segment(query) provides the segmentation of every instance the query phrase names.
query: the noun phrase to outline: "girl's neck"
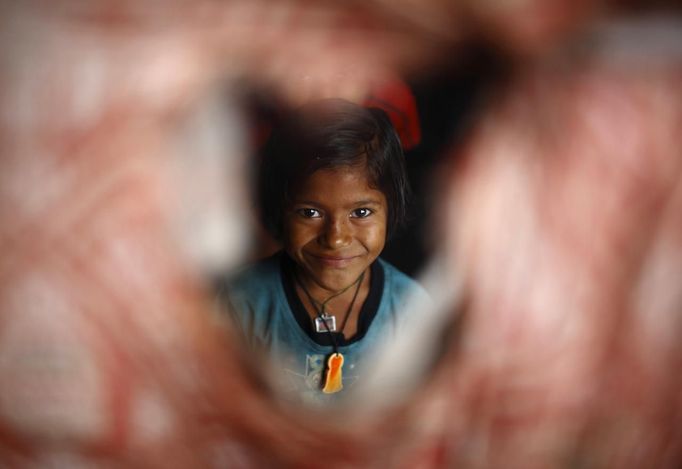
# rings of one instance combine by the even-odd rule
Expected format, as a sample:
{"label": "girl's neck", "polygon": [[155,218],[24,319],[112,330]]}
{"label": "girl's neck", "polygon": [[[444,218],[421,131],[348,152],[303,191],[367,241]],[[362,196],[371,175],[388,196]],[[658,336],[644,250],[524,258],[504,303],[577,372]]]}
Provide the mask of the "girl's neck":
{"label": "girl's neck", "polygon": [[359,280],[361,282],[360,289],[363,289],[369,285],[371,268],[367,268],[364,273],[351,281],[348,285],[344,285],[338,289],[331,289],[322,285],[314,279],[309,276],[296,265],[294,273],[297,277],[298,282],[302,283],[305,288],[312,297],[319,302],[323,302],[329,298],[334,297],[329,301],[334,301],[338,299],[351,298]]}

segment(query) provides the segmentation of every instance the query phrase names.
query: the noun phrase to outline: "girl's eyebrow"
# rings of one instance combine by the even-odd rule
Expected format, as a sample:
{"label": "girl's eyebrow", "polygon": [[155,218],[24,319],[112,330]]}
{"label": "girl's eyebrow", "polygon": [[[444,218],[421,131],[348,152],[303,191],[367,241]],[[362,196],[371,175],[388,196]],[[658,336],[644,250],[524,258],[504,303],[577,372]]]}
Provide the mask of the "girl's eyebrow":
{"label": "girl's eyebrow", "polygon": [[354,206],[367,205],[380,205],[380,203],[378,200],[372,199],[366,199],[368,200],[363,200],[357,201],[353,203]]}

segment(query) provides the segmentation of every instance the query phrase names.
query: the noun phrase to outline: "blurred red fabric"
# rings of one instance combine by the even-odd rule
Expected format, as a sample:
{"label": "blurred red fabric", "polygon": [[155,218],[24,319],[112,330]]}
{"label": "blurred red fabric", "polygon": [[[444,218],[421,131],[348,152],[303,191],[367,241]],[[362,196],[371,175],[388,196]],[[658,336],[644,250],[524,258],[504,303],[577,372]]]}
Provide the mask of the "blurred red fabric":
{"label": "blurred red fabric", "polygon": [[[682,261],[682,157],[679,151],[682,109],[679,17],[630,22],[620,29],[607,21],[590,33],[598,8],[591,2],[524,2],[505,5],[460,1],[341,3],[320,1],[74,2],[2,4],[0,213],[0,461],[6,467],[471,467],[544,468],[549,467],[678,468],[681,461],[680,329]],[[435,73],[438,60],[449,62],[471,38],[488,40],[515,64],[503,86],[492,91],[469,138],[436,173],[439,251],[447,268],[437,287],[462,290],[445,317],[460,320],[460,333],[449,336],[433,372],[406,398],[372,414],[365,406],[382,404],[384,396],[369,395],[353,409],[335,414],[285,407],[269,392],[262,361],[248,354],[214,309],[211,288],[182,231],[199,231],[185,186],[204,188],[202,137],[183,139],[183,125],[225,89],[238,95],[241,84],[266,84],[283,100],[294,102],[326,94],[364,100],[374,85],[396,74]],[[244,169],[229,168],[224,186],[234,204],[227,213],[242,225],[238,206],[248,206]],[[403,87],[390,85],[387,92],[410,114],[414,106]],[[413,121],[401,127],[410,144],[418,140],[419,129]],[[228,146],[232,162],[240,152],[235,136]],[[369,99],[385,100],[385,89]],[[439,341],[426,337],[425,348]]]}

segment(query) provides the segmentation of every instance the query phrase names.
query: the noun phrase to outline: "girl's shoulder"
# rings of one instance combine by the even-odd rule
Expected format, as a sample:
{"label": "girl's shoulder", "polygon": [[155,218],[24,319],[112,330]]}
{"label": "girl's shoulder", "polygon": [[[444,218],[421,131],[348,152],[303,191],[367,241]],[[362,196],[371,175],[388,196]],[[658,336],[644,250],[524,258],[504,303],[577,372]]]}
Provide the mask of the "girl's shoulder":
{"label": "girl's shoulder", "polygon": [[248,304],[266,299],[280,291],[281,280],[280,259],[279,253],[267,258],[250,263],[239,268],[224,278],[219,287],[218,292],[219,298],[224,299],[228,299],[233,304],[239,304],[243,303]]}
{"label": "girl's shoulder", "polygon": [[280,276],[280,271],[281,253],[279,252],[271,256],[248,264],[235,271],[229,278],[227,282],[230,287],[246,286],[254,282],[258,284],[265,282],[279,280]]}
{"label": "girl's shoulder", "polygon": [[385,282],[385,287],[391,292],[422,296],[428,299],[429,295],[422,285],[417,281],[400,270],[384,259],[379,258],[378,261],[383,269]]}

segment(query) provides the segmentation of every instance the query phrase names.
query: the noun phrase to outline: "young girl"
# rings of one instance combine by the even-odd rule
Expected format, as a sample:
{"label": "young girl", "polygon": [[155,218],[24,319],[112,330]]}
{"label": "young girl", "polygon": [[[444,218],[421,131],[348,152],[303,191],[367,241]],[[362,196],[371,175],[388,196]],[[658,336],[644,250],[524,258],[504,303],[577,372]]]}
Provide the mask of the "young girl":
{"label": "young girl", "polygon": [[259,173],[259,206],[264,226],[284,246],[282,251],[238,273],[225,289],[236,323],[251,348],[266,351],[275,367],[281,371],[279,389],[306,402],[324,402],[341,395],[367,372],[363,366],[379,341],[397,332],[408,294],[426,294],[415,282],[379,257],[387,239],[404,220],[409,189],[399,139],[386,114],[377,108],[368,109],[342,100],[325,100],[308,105],[295,113],[274,131],[265,149]]}

